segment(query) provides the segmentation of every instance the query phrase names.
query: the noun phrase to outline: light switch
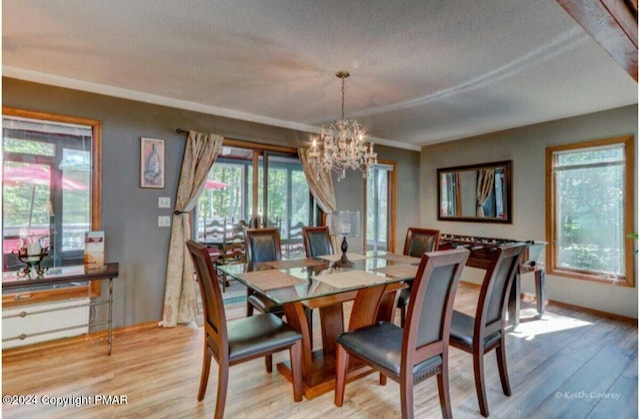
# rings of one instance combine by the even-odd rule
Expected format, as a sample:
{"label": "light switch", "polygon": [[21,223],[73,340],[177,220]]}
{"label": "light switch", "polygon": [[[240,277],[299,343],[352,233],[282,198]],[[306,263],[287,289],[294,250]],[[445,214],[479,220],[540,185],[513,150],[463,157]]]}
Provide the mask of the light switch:
{"label": "light switch", "polygon": [[170,197],[159,197],[158,200],[158,208],[170,208]]}
{"label": "light switch", "polygon": [[158,216],[158,227],[170,227],[170,216]]}

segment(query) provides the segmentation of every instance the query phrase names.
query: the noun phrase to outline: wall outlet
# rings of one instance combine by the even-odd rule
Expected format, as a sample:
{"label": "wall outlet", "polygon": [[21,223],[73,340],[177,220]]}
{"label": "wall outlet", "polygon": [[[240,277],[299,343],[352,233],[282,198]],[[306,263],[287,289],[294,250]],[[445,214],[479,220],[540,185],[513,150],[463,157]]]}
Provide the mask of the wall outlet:
{"label": "wall outlet", "polygon": [[158,216],[158,227],[170,227],[170,216]]}
{"label": "wall outlet", "polygon": [[170,208],[170,197],[159,197],[158,200],[158,208]]}

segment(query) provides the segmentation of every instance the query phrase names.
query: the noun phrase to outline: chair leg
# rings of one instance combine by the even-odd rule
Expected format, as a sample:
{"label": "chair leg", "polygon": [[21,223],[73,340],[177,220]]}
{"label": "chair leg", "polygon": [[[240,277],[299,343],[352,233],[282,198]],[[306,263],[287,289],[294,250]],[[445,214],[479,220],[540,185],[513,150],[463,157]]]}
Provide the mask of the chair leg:
{"label": "chair leg", "polygon": [[509,379],[508,375],[506,353],[504,339],[502,339],[501,343],[496,349],[497,363],[501,382],[504,394],[511,397],[511,391]]}
{"label": "chair leg", "polygon": [[379,373],[379,384],[382,386],[386,385],[387,381],[387,376],[381,373]]}
{"label": "chair leg", "polygon": [[405,374],[405,376],[400,378],[400,397],[402,417],[404,419],[409,419],[414,417],[413,413],[414,413],[413,386],[413,374]]}
{"label": "chair leg", "polygon": [[[251,317],[253,314],[254,308],[252,304],[251,304],[247,301],[246,313],[246,317]],[[251,294],[248,288],[247,291],[247,299]]]}
{"label": "chair leg", "polygon": [[228,384],[229,372],[229,365],[228,360],[223,360],[219,363],[218,374],[218,387],[214,417],[216,419],[222,419],[224,414]]}
{"label": "chair leg", "polygon": [[475,383],[477,396],[481,413],[485,417],[489,417],[489,412],[484,379],[484,370],[483,359],[484,355],[481,349],[477,351],[474,349],[473,355],[474,373]]}
{"label": "chair leg", "polygon": [[303,387],[302,384],[302,364],[301,360],[302,356],[302,341],[300,340],[290,347],[290,359],[293,381],[294,401],[298,402],[302,400]]}
{"label": "chair leg", "polygon": [[336,346],[336,379],[334,400],[334,404],[339,407],[343,405],[347,371],[348,366],[349,362],[349,355],[343,347],[339,343]]}
{"label": "chair leg", "polygon": [[211,355],[208,350],[207,345],[205,341],[203,355],[203,360],[201,372],[201,377],[200,381],[198,394],[197,398],[198,402],[203,400],[206,392],[210,370],[211,362]]}
{"label": "chair leg", "polygon": [[441,409],[443,418],[448,419],[452,419],[452,412],[449,387],[448,367],[447,363],[443,363],[441,373],[437,375],[437,380]]}
{"label": "chair leg", "polygon": [[272,355],[268,355],[266,356],[265,357],[265,364],[266,372],[268,373],[272,373]]}

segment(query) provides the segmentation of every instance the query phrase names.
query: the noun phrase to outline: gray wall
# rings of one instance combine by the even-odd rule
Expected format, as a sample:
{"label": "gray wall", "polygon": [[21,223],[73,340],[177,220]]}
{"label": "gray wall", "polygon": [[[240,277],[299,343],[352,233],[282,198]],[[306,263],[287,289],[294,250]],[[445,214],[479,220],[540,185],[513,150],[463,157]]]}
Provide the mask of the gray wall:
{"label": "gray wall", "polygon": [[[3,78],[3,106],[97,119],[102,121],[103,157],[103,179],[102,226],[106,236],[106,260],[120,262],[120,278],[115,282],[114,325],[118,327],[159,320],[162,316],[166,266],[170,229],[157,227],[157,215],[170,215],[171,209],[157,209],[158,197],[169,196],[173,205],[185,141],[185,137],[175,133],[176,127],[220,134],[228,138],[295,147],[308,139],[309,135],[302,132],[128,100],[7,78]],[[376,150],[381,158],[397,160],[399,164],[399,207],[398,228],[400,232],[410,224],[419,222],[418,180],[420,153],[380,146]],[[140,137],[164,138],[166,150],[166,170],[165,189],[139,189],[139,160]],[[363,184],[360,174],[350,173],[347,179],[335,183],[339,209],[350,209],[362,206]]]}
{"label": "gray wall", "polygon": [[[420,214],[422,224],[435,227],[446,233],[463,234],[504,238],[545,240],[545,147],[627,135],[634,135],[636,155],[637,150],[638,106],[630,106],[612,110],[489,134],[452,142],[423,147],[421,154]],[[442,221],[437,220],[437,205],[435,201],[437,194],[436,168],[489,162],[502,160],[513,160],[513,221],[512,225]],[[594,309],[636,318],[638,313],[638,296],[637,289],[557,276],[547,276],[547,298]],[[533,292],[533,281],[525,279],[522,286],[525,292]],[[635,182],[633,202],[637,203],[637,159],[635,165]],[[638,231],[636,206],[634,231]]]}
{"label": "gray wall", "polygon": [[[396,225],[396,251],[401,253],[408,226],[420,226],[420,215],[418,211],[418,193],[420,185],[420,153],[412,151],[382,146],[376,146],[375,150],[379,159],[389,160],[398,162],[397,171],[397,196]],[[360,172],[350,172],[345,179],[338,181],[334,176],[334,185],[338,210],[360,210],[363,224],[365,215],[364,196],[365,185]],[[348,238],[349,251],[360,252],[364,247],[364,234],[359,238]]]}

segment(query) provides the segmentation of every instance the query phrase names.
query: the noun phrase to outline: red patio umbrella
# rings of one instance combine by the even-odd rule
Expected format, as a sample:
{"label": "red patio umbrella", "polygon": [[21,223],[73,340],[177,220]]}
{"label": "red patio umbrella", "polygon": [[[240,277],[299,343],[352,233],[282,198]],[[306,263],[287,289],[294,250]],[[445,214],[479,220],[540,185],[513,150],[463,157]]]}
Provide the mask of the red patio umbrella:
{"label": "red patio umbrella", "polygon": [[224,189],[228,187],[229,185],[225,183],[209,179],[207,179],[204,188],[207,189]]}
{"label": "red patio umbrella", "polygon": [[[3,173],[2,184],[6,186],[31,186],[31,199],[29,213],[28,231],[31,227],[33,207],[35,196],[35,186],[50,186],[52,181],[52,174],[49,166],[38,164],[31,164],[9,165],[4,164]],[[76,180],[62,176],[62,188],[65,190],[76,191],[85,190],[86,186],[82,183]]]}
{"label": "red patio umbrella", "polygon": [[[10,186],[19,186],[23,185],[36,186],[49,186],[51,182],[51,171],[47,166],[41,165],[32,165],[10,166],[5,165],[3,171],[3,179],[2,184]],[[62,187],[66,190],[85,190],[86,186],[80,182],[63,176],[62,181]]]}

